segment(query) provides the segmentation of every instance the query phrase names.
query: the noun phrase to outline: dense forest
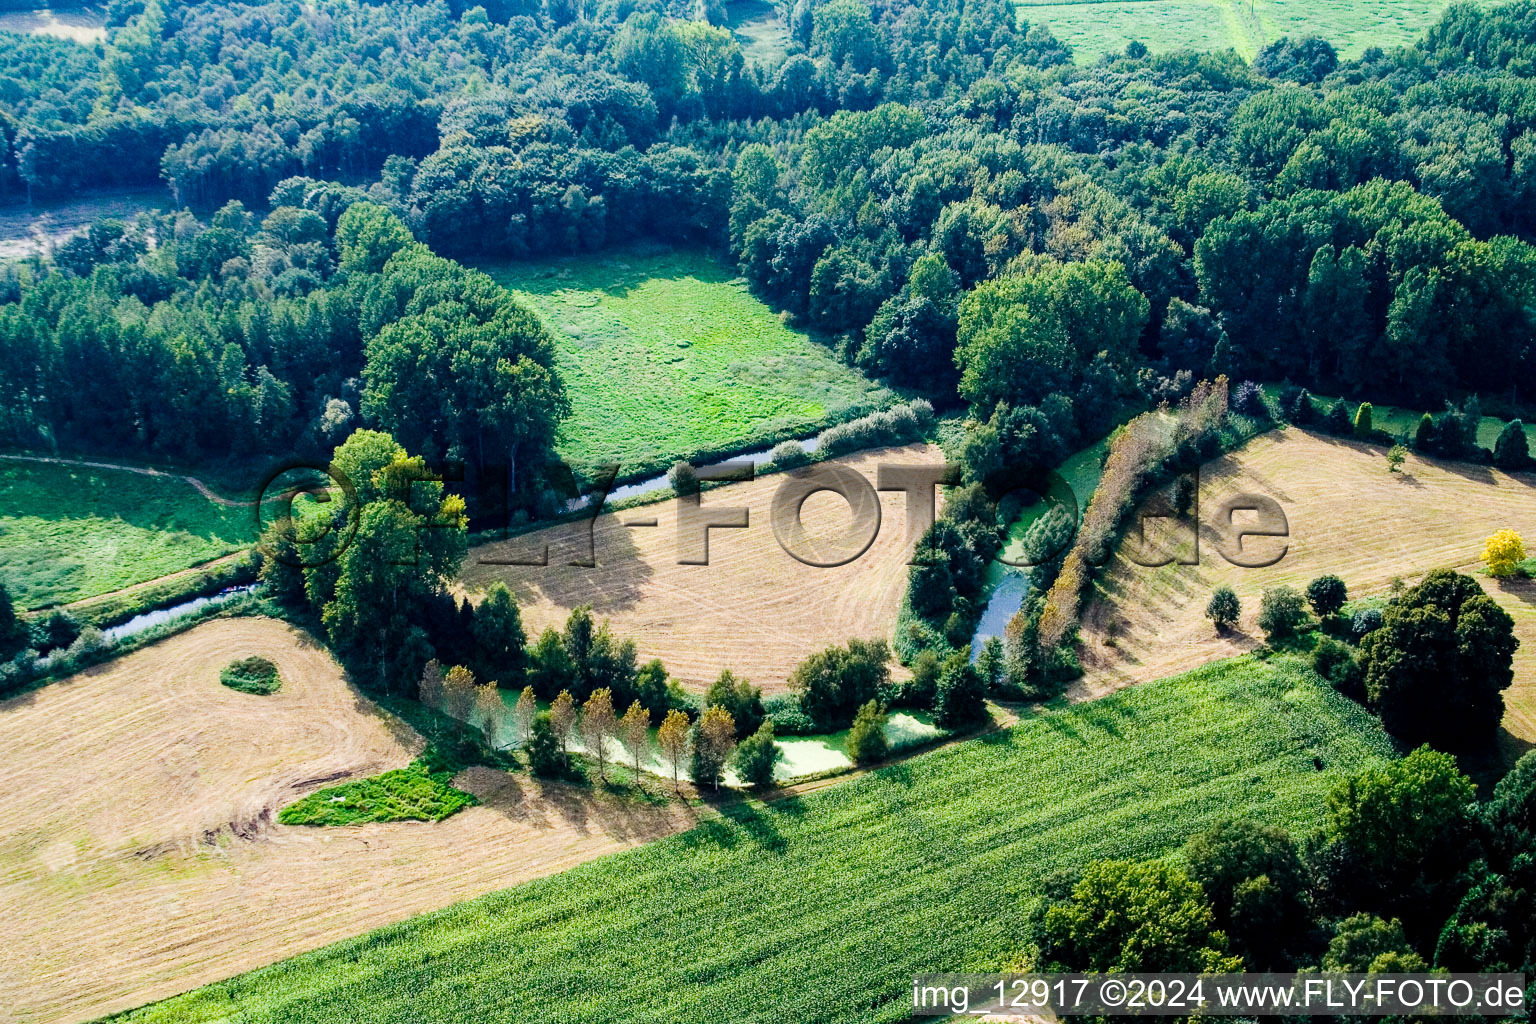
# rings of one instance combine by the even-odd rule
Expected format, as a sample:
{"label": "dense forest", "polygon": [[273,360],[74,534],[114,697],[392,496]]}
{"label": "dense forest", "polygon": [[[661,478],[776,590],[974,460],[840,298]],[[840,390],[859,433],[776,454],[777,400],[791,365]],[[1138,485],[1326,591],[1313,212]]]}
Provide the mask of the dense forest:
{"label": "dense forest", "polygon": [[[1067,49],[998,0],[866,6],[861,0],[798,3],[789,14],[790,55],[772,67],[746,59],[716,3],[682,11],[656,5],[346,4],[111,4],[109,41],[95,46],[9,34],[0,38],[4,189],[14,198],[58,196],[88,187],[164,183],[187,212],[96,228],[0,281],[0,442],[23,447],[106,444],[189,459],[225,452],[326,451],[352,420],[386,428],[379,363],[424,309],[377,308],[403,275],[445,275],[471,291],[486,287],[472,275],[413,256],[411,269],[349,265],[335,232],[343,209],[367,198],[441,256],[585,251],[637,237],[703,242],[729,251],[762,298],[827,336],[868,372],[993,418],[1072,393],[1074,428],[1092,433],[1121,401],[1176,397],[1211,373],[1433,405],[1471,392],[1507,406],[1527,398],[1536,285],[1531,198],[1536,197],[1536,4],[1453,8],[1419,45],[1342,64],[1325,41],[1278,42],[1251,66],[1233,54],[1148,54],[1138,45],[1090,67],[1072,66]],[[561,411],[557,381],[530,382],[527,409],[501,413],[541,436]],[[462,426],[430,426],[411,450],[473,461]],[[545,342],[532,336],[510,355],[549,368]]]}

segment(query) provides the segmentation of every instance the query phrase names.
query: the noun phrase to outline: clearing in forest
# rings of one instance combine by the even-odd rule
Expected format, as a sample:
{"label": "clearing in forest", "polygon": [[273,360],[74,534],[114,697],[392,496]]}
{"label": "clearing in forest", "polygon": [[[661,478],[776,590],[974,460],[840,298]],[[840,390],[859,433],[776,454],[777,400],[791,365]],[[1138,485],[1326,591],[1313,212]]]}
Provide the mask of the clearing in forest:
{"label": "clearing in forest", "polygon": [[135,1024],[260,1020],[316,1024],[354,1024],[360,1005],[377,1021],[506,1020],[512,1006],[519,1024],[568,1021],[733,1024],[766,1021],[851,1024],[909,1019],[914,974],[1008,962],[1022,951],[1024,922],[1045,878],[1102,857],[1158,857],[1225,817],[1250,817],[1306,835],[1323,821],[1323,795],[1351,775],[1390,757],[1390,744],[1368,713],[1319,682],[1293,658],[1243,658],[1091,702],[1028,716],[1015,727],[947,746],[804,795],[736,805],[693,830],[430,915],[132,1014]]}
{"label": "clearing in forest", "polygon": [[[635,639],[641,659],[660,658],[671,674],[691,690],[704,690],[725,668],[771,693],[784,692],[790,671],[809,653],[853,637],[889,639],[905,594],[909,562],[917,539],[908,536],[906,498],[899,490],[880,493],[880,528],[870,548],[848,564],[828,569],[803,564],[781,549],[769,516],[774,495],[789,476],[773,473],[760,479],[708,489],[701,497],[702,508],[735,507],[748,509],[748,528],[710,530],[707,565],[679,564],[678,500],[601,515],[470,549],[461,577],[462,588],[476,598],[496,579],[506,582],[521,604],[524,624],[531,637],[547,626],[561,627],[572,608],[586,604],[622,638]],[[821,492],[804,501],[801,520],[810,539],[845,537],[852,520],[849,503],[835,493]],[[878,464],[936,465],[944,458],[935,446],[917,444],[862,453],[831,461],[858,471],[874,484]],[[549,546],[549,566],[503,565],[495,562],[529,557]],[[567,564],[596,555],[594,568]]]}
{"label": "clearing in forest", "polygon": [[[1259,646],[1264,636],[1255,623],[1262,589],[1285,583],[1301,591],[1315,576],[1332,573],[1344,579],[1353,598],[1384,594],[1395,577],[1410,581],[1433,568],[1448,567],[1475,574],[1484,539],[1500,528],[1512,528],[1528,539],[1536,538],[1536,474],[1511,475],[1489,467],[1408,456],[1401,474],[1390,474],[1381,448],[1288,428],[1259,436],[1237,452],[1206,464],[1200,473],[1200,564],[1149,568],[1131,563],[1125,544],[1102,573],[1096,596],[1084,614],[1083,643],[1085,677],[1077,689],[1093,696],[1121,686],[1152,680]],[[1482,587],[1513,616],[1522,645],[1515,658],[1515,685],[1507,692],[1506,731],[1522,741],[1536,740],[1536,581],[1500,581],[1478,574]],[[1217,511],[1225,497],[1243,493],[1267,495],[1279,503],[1289,524],[1289,538],[1248,538],[1243,548],[1260,556],[1286,552],[1271,568],[1244,568],[1232,565],[1216,551],[1216,542],[1231,531]],[[1203,613],[1212,591],[1225,582],[1243,602],[1243,619],[1225,635],[1218,634]],[[1161,553],[1190,551],[1186,531],[1178,541],[1154,526],[1153,547]],[[1247,513],[1238,513],[1237,525],[1253,522]]]}
{"label": "clearing in forest", "polygon": [[666,469],[675,459],[732,453],[793,436],[797,437],[893,403],[894,395],[838,360],[831,350],[785,325],[771,309],[750,294],[744,281],[719,262],[701,251],[637,248],[552,260],[487,264],[480,268],[536,309],[558,338],[558,364],[572,404],[572,416],[564,423],[558,450],[568,460],[581,464],[619,462],[623,478]]}
{"label": "clearing in forest", "polygon": [[170,574],[250,546],[255,534],[253,509],[210,500],[186,481],[173,476],[151,476],[133,471],[0,459],[0,577],[21,609],[78,601]]}
{"label": "clearing in forest", "polygon": [[1045,24],[1057,38],[1071,45],[1076,63],[1091,63],[1106,54],[1120,54],[1131,41],[1141,41],[1155,54],[1187,49],[1208,51],[1232,48],[1251,61],[1265,45],[1281,37],[1319,36],[1331,42],[1345,59],[1357,57],[1370,46],[1388,48],[1413,42],[1440,17],[1450,0],[1411,3],[1406,0],[1067,0],[1063,2],[1024,0],[1018,3],[1021,18],[1030,24]]}
{"label": "clearing in forest", "polygon": [[[422,747],[418,734],[353,690],[326,651],[299,630],[268,618],[218,619],[106,665],[0,703],[0,941],[0,1003],[15,1024],[80,1021],[164,997],[689,826],[695,817],[679,803],[651,806],[479,767],[460,774],[454,783],[482,801],[438,823],[406,822],[325,828],[277,825],[276,810],[317,788],[407,765]],[[276,663],[283,687],[270,695],[243,694],[220,684],[220,671],[234,658],[255,655]]]}

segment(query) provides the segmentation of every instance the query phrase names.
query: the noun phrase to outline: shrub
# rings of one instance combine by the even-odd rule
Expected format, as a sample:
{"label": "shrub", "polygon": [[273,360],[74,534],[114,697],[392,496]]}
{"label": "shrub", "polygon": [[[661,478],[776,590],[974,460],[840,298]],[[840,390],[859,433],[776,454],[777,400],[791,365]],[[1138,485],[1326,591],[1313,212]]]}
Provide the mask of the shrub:
{"label": "shrub", "polygon": [[220,680],[223,685],[241,692],[262,695],[267,695],[277,692],[281,686],[278,670],[270,660],[256,655],[230,663],[220,674]]}
{"label": "shrub", "polygon": [[856,715],[847,740],[847,752],[856,765],[865,765],[883,760],[889,754],[889,747],[884,733],[887,717],[876,700],[871,700],[861,707]]}
{"label": "shrub", "polygon": [[1355,699],[1363,697],[1362,674],[1353,651],[1345,644],[1330,637],[1323,637],[1314,649],[1312,659],[1313,670],[1336,689]]}
{"label": "shrub", "polygon": [[792,469],[807,465],[812,459],[799,441],[787,440],[776,445],[771,451],[770,460],[774,466],[784,469]]}
{"label": "shrub", "polygon": [[792,695],[780,695],[764,701],[765,718],[773,723],[775,735],[790,736],[811,735],[817,731],[815,723],[802,709],[797,698]]}
{"label": "shrub", "polygon": [[1521,420],[1516,419],[1511,421],[1503,428],[1496,441],[1493,453],[1494,464],[1499,468],[1511,471],[1529,468],[1531,462],[1527,437]]}
{"label": "shrub", "polygon": [[1354,613],[1351,619],[1350,627],[1351,631],[1356,638],[1360,638],[1381,627],[1383,620],[1382,612],[1375,608],[1366,608]]}
{"label": "shrub", "polygon": [[738,679],[729,670],[725,670],[706,693],[703,699],[704,706],[717,705],[724,708],[731,716],[735,724],[737,738],[742,739],[755,733],[765,720],[766,712],[762,699],[762,691],[743,679]]}
{"label": "shrub", "polygon": [[1355,416],[1353,427],[1355,436],[1363,441],[1370,438],[1373,432],[1373,407],[1368,401],[1360,405]]}
{"label": "shrub", "polygon": [[1318,577],[1310,582],[1306,590],[1306,597],[1314,612],[1321,617],[1326,617],[1337,613],[1343,606],[1347,598],[1347,589],[1344,581],[1335,575],[1328,574]]}
{"label": "shrub", "polygon": [[1487,565],[1488,573],[1495,577],[1505,577],[1517,574],[1520,564],[1527,557],[1522,538],[1513,530],[1503,529],[1488,537],[1480,559]]}
{"label": "shrub", "polygon": [[679,459],[668,472],[668,479],[671,486],[678,495],[690,495],[699,493],[700,484],[696,468],[689,462]]}
{"label": "shrub", "polygon": [[1221,585],[1214,590],[1206,608],[1205,614],[1211,620],[1218,630],[1225,630],[1237,622],[1241,614],[1240,602],[1234,591],[1227,585]]}
{"label": "shrub", "polygon": [[1280,408],[1282,416],[1288,421],[1297,425],[1305,425],[1315,420],[1315,409],[1309,392],[1304,388],[1289,386],[1280,395]]}
{"label": "shrub", "polygon": [[925,400],[917,399],[909,403],[874,413],[830,428],[820,435],[818,450],[829,455],[837,455],[869,448],[913,442],[921,439],[934,423],[934,411],[931,404]]}
{"label": "shrub", "polygon": [[567,755],[562,751],[548,712],[541,712],[535,716],[526,749],[531,770],[538,776],[549,778],[562,778],[570,774],[570,763]]}
{"label": "shrub", "polygon": [[81,623],[69,613],[57,608],[45,618],[33,619],[30,625],[31,637],[31,646],[44,653],[55,649],[68,648],[80,634]]}
{"label": "shrub", "polygon": [[1324,426],[1328,433],[1338,436],[1349,436],[1355,431],[1345,403],[1343,399],[1339,399],[1330,409],[1325,419]]}
{"label": "shrub", "polygon": [[1268,415],[1268,409],[1264,405],[1262,388],[1255,381],[1247,380],[1238,384],[1231,393],[1231,409],[1240,414],[1253,417],[1264,417]]}
{"label": "shrub", "polygon": [[908,707],[920,709],[930,709],[933,705],[942,668],[938,655],[933,650],[923,650],[913,660],[911,666],[912,676],[904,685],[902,691],[902,703]]}
{"label": "shrub", "polygon": [[1271,642],[1288,638],[1297,634],[1308,619],[1301,594],[1291,587],[1284,585],[1267,589],[1262,594],[1257,623]]}
{"label": "shrub", "polygon": [[773,785],[775,767],[783,756],[782,750],[775,742],[774,730],[771,721],[764,721],[758,729],[737,747],[733,759],[733,766],[740,780],[755,789],[764,789]]}
{"label": "shrub", "polygon": [[1432,451],[1436,443],[1436,434],[1434,418],[1429,412],[1425,412],[1421,417],[1416,428],[1413,444],[1414,448],[1420,451]]}
{"label": "shrub", "polygon": [[1394,444],[1386,453],[1385,457],[1387,462],[1389,473],[1395,473],[1400,472],[1409,450],[1400,444]]}
{"label": "shrub", "polygon": [[956,652],[946,659],[938,682],[934,708],[936,724],[945,729],[960,730],[982,723],[987,719],[984,685],[980,675],[970,663],[966,652]]}
{"label": "shrub", "polygon": [[889,680],[889,649],[883,640],[864,641],[854,638],[844,647],[831,647],[810,656],[797,666],[789,680],[791,689],[798,693],[802,709],[824,731],[834,731],[849,724],[859,707],[870,700],[878,698]]}

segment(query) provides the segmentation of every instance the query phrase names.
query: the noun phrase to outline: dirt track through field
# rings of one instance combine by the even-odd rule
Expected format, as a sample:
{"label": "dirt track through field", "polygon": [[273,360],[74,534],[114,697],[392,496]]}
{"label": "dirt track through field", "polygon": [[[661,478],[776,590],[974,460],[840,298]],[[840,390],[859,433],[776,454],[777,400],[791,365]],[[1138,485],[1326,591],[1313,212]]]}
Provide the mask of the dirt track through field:
{"label": "dirt track through field", "polygon": [[[796,560],[779,547],[769,516],[773,496],[788,477],[778,474],[705,491],[701,507],[746,507],[749,511],[747,529],[711,529],[708,565],[679,564],[676,500],[597,517],[591,528],[597,565],[593,569],[565,564],[587,553],[585,521],[471,549],[460,582],[477,599],[492,581],[504,580],[517,596],[529,635],[563,624],[572,607],[590,603],[597,618],[609,620],[617,637],[636,639],[641,659],[658,658],[688,689],[703,690],[726,668],[771,693],[784,692],[790,671],[809,653],[853,637],[889,639],[902,603],[913,542],[907,537],[906,497],[898,491],[880,493],[881,523],[872,547],[852,562],[835,568],[816,568]],[[825,491],[807,499],[801,518],[811,542],[841,536],[852,520],[847,501]],[[872,451],[833,461],[852,468],[874,483],[878,464],[938,465],[943,453],[928,444]],[[549,543],[549,568],[487,564],[485,560],[524,557]]]}
{"label": "dirt track through field", "polygon": [[246,508],[254,506],[256,501],[231,499],[218,494],[201,480],[193,476],[173,473],[148,467],[117,463],[54,457],[4,454],[0,458],[15,461],[121,471],[146,476],[181,480],[187,483],[207,499],[224,507]]}
{"label": "dirt track through field", "polygon": [[[677,803],[655,807],[486,769],[466,771],[457,782],[484,802],[439,823],[397,823],[321,829],[276,825],[277,808],[321,786],[405,765],[421,747],[418,735],[351,689],[327,653],[301,632],[268,618],[217,620],[103,666],[0,704],[0,947],[0,1002],[13,1022],[80,1021],[168,996],[396,921],[692,826],[697,812]],[[257,653],[278,664],[284,689],[266,697],[238,693],[220,685],[217,674],[230,660]]]}
{"label": "dirt track through field", "polygon": [[[1252,650],[1264,641],[1255,621],[1262,589],[1284,583],[1301,590],[1316,576],[1331,572],[1346,580],[1352,598],[1384,593],[1396,576],[1410,583],[1429,570],[1447,566],[1474,573],[1485,537],[1505,526],[1536,542],[1536,474],[1511,475],[1484,466],[1408,457],[1402,474],[1389,474],[1380,448],[1288,429],[1257,438],[1238,452],[1205,465],[1200,478],[1201,539],[1199,564],[1147,568],[1130,563],[1121,550],[1101,575],[1099,594],[1084,613],[1084,676],[1073,696],[1088,697],[1191,669],[1210,660]],[[1536,581],[1502,582],[1477,574],[1485,590],[1513,616],[1522,645],[1515,658],[1515,683],[1507,693],[1506,728],[1516,747],[1536,740]],[[1224,497],[1244,492],[1271,496],[1281,505],[1289,524],[1289,539],[1249,538],[1245,550],[1271,554],[1286,546],[1285,556],[1270,568],[1233,567],[1215,550],[1217,507]],[[1225,636],[1217,634],[1203,613],[1212,590],[1223,582],[1231,586],[1243,604],[1242,622]],[[1160,550],[1190,549],[1170,542]]]}

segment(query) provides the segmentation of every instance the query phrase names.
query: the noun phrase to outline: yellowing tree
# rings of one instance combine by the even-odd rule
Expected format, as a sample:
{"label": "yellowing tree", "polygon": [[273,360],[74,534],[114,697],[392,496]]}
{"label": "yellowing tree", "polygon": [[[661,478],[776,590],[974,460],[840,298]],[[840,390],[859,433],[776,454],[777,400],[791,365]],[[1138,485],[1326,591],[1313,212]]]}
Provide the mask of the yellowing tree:
{"label": "yellowing tree", "polygon": [[520,694],[513,711],[516,735],[516,741],[518,745],[526,745],[531,737],[533,723],[537,713],[537,706],[534,691],[531,686],[525,686]]}
{"label": "yellowing tree", "polygon": [[671,709],[658,730],[657,741],[664,758],[673,771],[675,788],[680,792],[680,784],[679,779],[682,766],[688,761],[690,753],[690,727],[687,715],[676,709]]}
{"label": "yellowing tree", "polygon": [[601,782],[606,783],[606,766],[610,744],[617,730],[617,723],[610,689],[605,687],[593,691],[583,707],[581,722],[582,737],[589,754],[597,760]]}
{"label": "yellowing tree", "polygon": [[636,700],[631,705],[619,723],[619,728],[622,742],[631,757],[638,786],[641,761],[646,749],[651,718],[650,713]]}
{"label": "yellowing tree", "polygon": [[1508,576],[1514,573],[1521,562],[1526,559],[1526,552],[1521,538],[1514,530],[1504,529],[1493,534],[1486,540],[1481,558],[1487,565],[1489,574],[1496,577]]}
{"label": "yellowing tree", "polygon": [[551,726],[559,743],[562,755],[566,753],[569,736],[576,719],[577,711],[575,703],[569,691],[562,690],[550,708],[550,716]]}

